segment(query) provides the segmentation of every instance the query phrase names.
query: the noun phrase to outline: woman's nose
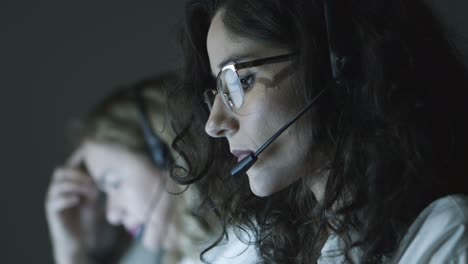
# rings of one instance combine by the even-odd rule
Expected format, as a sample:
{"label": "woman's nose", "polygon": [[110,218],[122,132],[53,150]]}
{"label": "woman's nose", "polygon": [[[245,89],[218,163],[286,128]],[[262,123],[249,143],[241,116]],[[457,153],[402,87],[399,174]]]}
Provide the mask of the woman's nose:
{"label": "woman's nose", "polygon": [[226,137],[233,134],[237,131],[239,127],[239,123],[234,113],[229,109],[225,105],[222,101],[219,94],[218,94],[215,99],[208,119],[205,126],[205,131],[209,136],[217,138],[222,137]]}

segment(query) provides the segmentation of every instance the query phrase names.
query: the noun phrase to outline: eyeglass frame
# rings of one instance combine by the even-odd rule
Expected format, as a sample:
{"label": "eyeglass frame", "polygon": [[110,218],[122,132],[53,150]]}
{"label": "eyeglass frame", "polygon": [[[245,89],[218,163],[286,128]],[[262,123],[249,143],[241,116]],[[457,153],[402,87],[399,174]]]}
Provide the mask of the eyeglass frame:
{"label": "eyeglass frame", "polygon": [[214,96],[220,94],[224,95],[222,100],[224,104],[229,110],[234,112],[232,104],[232,101],[227,94],[221,91],[222,87],[220,87],[219,82],[221,74],[227,69],[233,70],[236,74],[238,79],[240,79],[238,72],[240,70],[247,68],[270,64],[277,63],[290,60],[296,55],[293,53],[288,53],[286,54],[278,55],[249,61],[236,63],[237,62],[231,62],[222,67],[218,74],[216,78],[216,89],[208,89],[203,92],[204,101],[208,106],[210,113],[213,105],[209,99],[207,93],[211,93]]}

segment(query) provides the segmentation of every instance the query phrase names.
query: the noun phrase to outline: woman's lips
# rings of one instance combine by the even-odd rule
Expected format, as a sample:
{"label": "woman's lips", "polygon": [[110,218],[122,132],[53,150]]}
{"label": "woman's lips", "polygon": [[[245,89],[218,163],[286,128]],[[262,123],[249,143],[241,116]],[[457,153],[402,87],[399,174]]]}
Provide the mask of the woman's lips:
{"label": "woman's lips", "polygon": [[239,162],[245,158],[246,157],[252,154],[253,152],[254,151],[246,150],[232,150],[231,153],[238,158],[238,162]]}
{"label": "woman's lips", "polygon": [[141,224],[140,226],[132,227],[125,227],[125,228],[130,235],[134,238],[139,238],[141,235],[142,229],[143,231],[143,227]]}

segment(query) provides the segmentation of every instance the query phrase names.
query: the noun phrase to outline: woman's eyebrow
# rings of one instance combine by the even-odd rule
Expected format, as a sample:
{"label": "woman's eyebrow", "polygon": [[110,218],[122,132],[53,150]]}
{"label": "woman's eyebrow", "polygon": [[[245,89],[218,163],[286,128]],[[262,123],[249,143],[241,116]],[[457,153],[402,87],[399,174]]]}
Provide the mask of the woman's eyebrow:
{"label": "woman's eyebrow", "polygon": [[245,59],[252,58],[253,56],[253,54],[247,53],[243,53],[241,54],[233,54],[226,58],[220,63],[219,62],[218,68],[221,69],[227,64],[233,62],[238,62],[242,60],[247,60]]}

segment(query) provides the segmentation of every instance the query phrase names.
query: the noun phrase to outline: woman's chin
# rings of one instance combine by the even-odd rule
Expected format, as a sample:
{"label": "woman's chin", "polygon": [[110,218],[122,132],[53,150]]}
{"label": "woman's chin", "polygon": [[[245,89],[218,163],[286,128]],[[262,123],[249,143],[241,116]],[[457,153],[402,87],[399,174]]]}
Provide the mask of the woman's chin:
{"label": "woman's chin", "polygon": [[156,237],[149,235],[151,234],[145,233],[141,239],[141,243],[145,249],[152,251],[158,251],[161,247],[162,246],[160,242]]}
{"label": "woman's chin", "polygon": [[249,183],[251,191],[257,196],[261,197],[265,197],[269,196],[286,188],[301,178],[301,173],[300,175],[297,171],[293,171],[293,169],[279,166],[253,166],[247,173],[249,179]]}
{"label": "woman's chin", "polygon": [[278,186],[274,180],[273,180],[264,173],[258,174],[255,170],[251,172],[249,171],[247,174],[249,178],[249,182],[250,188],[253,194],[259,197],[266,197],[271,195],[279,191],[285,187]]}

